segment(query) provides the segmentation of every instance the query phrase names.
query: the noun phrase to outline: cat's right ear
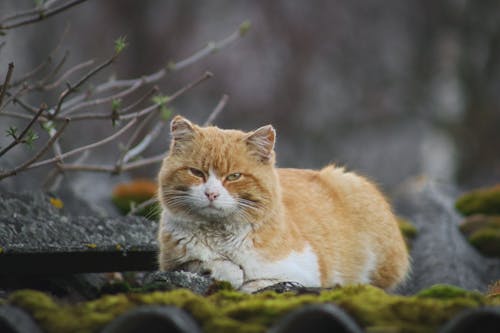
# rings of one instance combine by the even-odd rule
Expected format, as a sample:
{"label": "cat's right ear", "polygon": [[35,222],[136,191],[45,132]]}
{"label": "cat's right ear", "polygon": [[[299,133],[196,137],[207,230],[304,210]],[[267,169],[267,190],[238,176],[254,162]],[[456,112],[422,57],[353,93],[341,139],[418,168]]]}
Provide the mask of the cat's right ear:
{"label": "cat's right ear", "polygon": [[185,142],[189,141],[193,138],[195,129],[192,123],[184,117],[177,115],[172,120],[170,124],[170,132],[172,139],[172,148],[179,149]]}
{"label": "cat's right ear", "polygon": [[271,161],[274,155],[274,148],[276,133],[274,128],[270,125],[266,125],[256,130],[246,137],[246,142],[252,154],[257,157],[261,161],[265,163]]}

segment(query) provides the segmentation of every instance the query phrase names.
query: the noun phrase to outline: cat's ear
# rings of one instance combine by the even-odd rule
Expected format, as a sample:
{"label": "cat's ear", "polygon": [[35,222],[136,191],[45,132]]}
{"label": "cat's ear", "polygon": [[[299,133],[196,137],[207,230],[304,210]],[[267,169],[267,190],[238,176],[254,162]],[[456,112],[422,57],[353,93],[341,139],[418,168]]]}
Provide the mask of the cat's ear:
{"label": "cat's ear", "polygon": [[185,118],[181,116],[177,115],[172,120],[170,124],[170,132],[172,139],[172,147],[177,148],[185,142],[189,141],[193,138],[195,129],[193,124]]}
{"label": "cat's ear", "polygon": [[271,160],[273,156],[273,152],[275,141],[276,133],[274,128],[270,124],[265,126],[261,127],[249,134],[246,138],[246,143],[249,148],[250,152],[259,158],[263,162],[267,162]]}

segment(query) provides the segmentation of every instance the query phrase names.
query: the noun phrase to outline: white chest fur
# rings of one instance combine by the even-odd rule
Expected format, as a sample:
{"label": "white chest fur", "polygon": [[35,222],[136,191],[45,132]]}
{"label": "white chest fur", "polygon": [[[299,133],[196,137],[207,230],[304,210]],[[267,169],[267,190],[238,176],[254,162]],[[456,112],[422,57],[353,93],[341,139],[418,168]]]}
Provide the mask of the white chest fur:
{"label": "white chest fur", "polygon": [[194,221],[182,221],[171,216],[165,211],[162,217],[161,225],[162,231],[167,232],[175,239],[181,240],[180,244],[186,247],[186,261],[195,260],[201,261],[205,267],[212,271],[212,275],[218,279],[228,280],[237,288],[247,285],[246,291],[252,291],[281,281],[293,281],[309,287],[319,287],[321,283],[317,257],[308,244],[300,251],[293,251],[287,256],[278,260],[269,260],[255,249],[252,244],[247,238],[251,229],[248,227],[240,226],[232,230],[218,231],[201,227]]}

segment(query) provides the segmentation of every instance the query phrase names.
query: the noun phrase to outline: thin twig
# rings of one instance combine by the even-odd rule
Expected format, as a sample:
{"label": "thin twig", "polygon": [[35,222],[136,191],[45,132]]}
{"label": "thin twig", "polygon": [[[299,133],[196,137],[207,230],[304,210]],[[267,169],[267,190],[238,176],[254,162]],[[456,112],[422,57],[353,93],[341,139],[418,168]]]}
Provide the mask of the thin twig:
{"label": "thin twig", "polygon": [[[45,10],[44,9],[35,11],[31,17],[24,19],[20,20],[9,25],[0,25],[0,30],[6,30],[16,28],[20,26],[31,24],[48,18],[72,7],[87,1],[88,0],[73,0],[59,6],[51,9]],[[2,23],[13,20],[9,17],[2,20]],[[22,16],[30,16],[25,14]]]}
{"label": "thin twig", "polygon": [[135,130],[124,147],[120,156],[115,164],[118,170],[119,169],[120,169],[123,164],[126,163],[125,158],[129,151],[132,145],[137,139],[142,131],[145,127],[155,115],[154,113],[150,113],[141,123]]}
{"label": "thin twig", "polygon": [[107,103],[119,98],[121,98],[130,94],[141,87],[143,85],[143,81],[139,81],[134,85],[132,86],[113,95],[112,95],[97,99],[80,103],[68,109],[61,113],[61,116],[66,116],[75,112],[83,108],[91,106],[96,106],[100,104]]}
{"label": "thin twig", "polygon": [[115,54],[95,68],[90,71],[84,76],[74,85],[70,85],[61,95],[59,99],[53,115],[55,118],[59,114],[62,104],[67,96],[68,96],[75,91],[89,79],[94,75],[101,71],[101,70],[105,68],[115,61],[118,55],[116,52]]}
{"label": "thin twig", "polygon": [[224,94],[219,102],[212,112],[210,114],[207,119],[203,124],[203,126],[207,126],[211,125],[216,118],[224,108],[227,103],[229,96],[226,94]]}
{"label": "thin twig", "polygon": [[[214,76],[212,73],[207,71],[201,76],[199,78],[183,87],[170,96],[165,104],[169,104],[202,82]],[[160,105],[156,104],[136,112],[119,116],[119,119],[123,119],[123,120],[132,118],[136,117],[140,117],[160,107]]]}
{"label": "thin twig", "polygon": [[29,166],[29,169],[52,163],[57,162],[61,159],[63,159],[81,152],[87,150],[92,149],[107,143],[113,140],[122,134],[130,128],[137,122],[138,118],[135,118],[132,120],[119,130],[113,134],[101,140],[95,142],[72,150],[62,154],[58,157],[50,158],[33,164]]}
{"label": "thin twig", "polygon": [[[237,30],[227,37],[219,41],[207,44],[207,46],[195,54],[190,56],[187,58],[176,63],[170,63],[165,67],[151,74],[134,79],[116,80],[100,84],[94,88],[92,93],[99,94],[109,90],[133,86],[138,80],[143,80],[145,85],[156,82],[163,78],[168,72],[177,71],[200,60],[216,51],[228,46],[228,45],[238,39],[235,37],[240,37],[244,36],[248,26],[248,22],[243,22],[238,28]],[[77,103],[86,98],[87,94],[81,94],[67,101],[63,106],[64,109]]]}
{"label": "thin twig", "polygon": [[42,7],[38,6],[34,8],[16,13],[13,14],[0,20],[0,24],[1,24],[17,19],[21,17],[37,15],[38,14],[39,15],[43,9],[48,9],[56,0],[50,0],[45,3],[44,3]]}
{"label": "thin twig", "polygon": [[[21,113],[9,112],[10,111],[5,111],[0,115],[5,116],[15,118],[30,120],[33,119],[33,115],[29,115]],[[46,117],[41,116],[36,120],[39,122],[44,122],[48,120]]]}
{"label": "thin twig", "polygon": [[93,64],[94,64],[94,60],[92,58],[91,60],[83,62],[74,66],[69,69],[63,74],[55,81],[51,83],[45,85],[41,87],[44,90],[50,90],[55,88],[62,84],[62,82],[66,80],[70,75],[77,71],[87,67]]}
{"label": "thin twig", "polygon": [[155,94],[158,93],[159,89],[158,86],[153,86],[149,91],[134,102],[129,105],[121,110],[120,111],[121,114],[125,114],[132,110],[142,103],[143,102],[148,99]]}
{"label": "thin twig", "polygon": [[52,78],[55,77],[62,67],[66,61],[69,55],[69,51],[65,51],[63,56],[61,59],[51,71],[36,84],[37,88],[42,86],[48,81]]}
{"label": "thin twig", "polygon": [[0,108],[2,105],[3,99],[8,88],[10,80],[11,80],[12,74],[14,67],[14,65],[11,61],[8,65],[8,70],[5,77],[4,82],[0,90]]}
{"label": "thin twig", "polygon": [[9,177],[26,170],[46,152],[52,145],[62,134],[66,128],[70,120],[66,119],[54,136],[49,139],[43,148],[38,151],[32,158],[13,169],[4,172],[0,172],[0,180]]}
{"label": "thin twig", "polygon": [[[197,79],[195,81],[191,82],[177,91],[172,94],[167,100],[166,104],[170,104],[185,93],[204,81],[214,76],[212,73],[207,71]],[[118,117],[119,120],[125,120],[137,117],[141,117],[153,111],[159,107],[159,105],[155,104],[142,109],[142,110],[126,114],[120,113]],[[113,116],[110,114],[90,114],[86,115],[77,115],[71,118],[72,120],[93,119],[109,119]]]}
{"label": "thin twig", "polygon": [[140,155],[158,136],[161,132],[166,123],[166,122],[162,121],[162,122],[157,123],[151,131],[136,145],[131,149],[124,155],[123,162],[126,163],[131,160]]}
{"label": "thin twig", "polygon": [[[75,115],[71,117],[72,121],[77,121],[95,119],[112,119],[113,115],[109,112],[101,113],[88,113],[80,115]],[[158,92],[158,87],[156,86],[149,91],[144,95],[134,102],[120,111],[121,115],[127,114],[130,110],[132,110],[154,94]]]}
{"label": "thin twig", "polygon": [[37,113],[31,120],[21,133],[19,136],[15,136],[13,141],[7,146],[0,151],[0,156],[4,155],[6,153],[11,149],[17,145],[23,142],[24,137],[28,132],[37,120],[41,115],[47,108],[47,104],[42,104]]}
{"label": "thin twig", "polygon": [[148,206],[158,202],[158,198],[156,196],[144,201],[137,205],[131,208],[131,209],[127,214],[127,216],[132,216],[139,212]]}
{"label": "thin twig", "polygon": [[47,59],[46,59],[29,72],[24,75],[20,78],[15,80],[12,84],[13,87],[17,86],[21,84],[32,77],[36,75],[43,70],[52,63],[52,57],[48,55]]}

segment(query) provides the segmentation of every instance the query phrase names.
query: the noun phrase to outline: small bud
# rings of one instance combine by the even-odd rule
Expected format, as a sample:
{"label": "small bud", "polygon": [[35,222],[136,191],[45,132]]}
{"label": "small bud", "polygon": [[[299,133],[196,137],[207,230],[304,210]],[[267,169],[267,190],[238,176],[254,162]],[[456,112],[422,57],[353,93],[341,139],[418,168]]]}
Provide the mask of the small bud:
{"label": "small bud", "polygon": [[247,20],[240,24],[239,28],[239,32],[240,36],[243,36],[250,30],[251,26],[251,22]]}
{"label": "small bud", "polygon": [[115,40],[115,53],[118,54],[122,52],[128,44],[127,44],[126,40],[126,36],[122,36]]}

